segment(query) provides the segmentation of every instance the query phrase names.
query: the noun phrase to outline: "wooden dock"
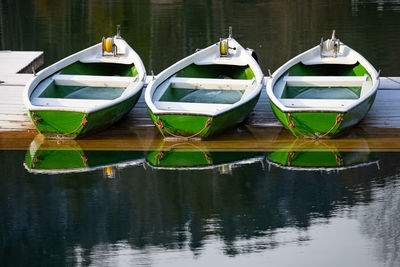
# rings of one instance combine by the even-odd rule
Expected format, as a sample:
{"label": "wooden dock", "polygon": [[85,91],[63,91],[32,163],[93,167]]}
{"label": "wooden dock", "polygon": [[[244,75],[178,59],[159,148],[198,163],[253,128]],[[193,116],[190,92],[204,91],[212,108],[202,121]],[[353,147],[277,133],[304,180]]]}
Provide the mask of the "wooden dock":
{"label": "wooden dock", "polygon": [[[42,62],[42,52],[0,52],[0,150],[27,150],[32,141],[38,134],[28,116],[22,101],[22,93],[25,85],[34,74],[20,73],[16,72],[35,70]],[[318,141],[343,151],[400,151],[400,77],[382,77],[374,105],[364,120],[347,134],[337,139]],[[246,121],[233,131],[224,133],[205,141],[191,141],[210,150],[233,151],[269,151],[289,147],[295,140],[291,134],[281,126],[271,110],[265,89],[263,89],[260,99],[255,108]],[[174,141],[164,139],[154,126],[148,114],[143,95],[137,104],[125,118],[107,130],[78,141],[66,141],[56,140],[45,142],[50,147],[65,147],[78,145],[87,150],[152,150],[167,147]],[[12,57],[18,55],[18,60],[12,63]],[[185,148],[186,141],[180,141]],[[7,65],[13,66],[7,69]]]}

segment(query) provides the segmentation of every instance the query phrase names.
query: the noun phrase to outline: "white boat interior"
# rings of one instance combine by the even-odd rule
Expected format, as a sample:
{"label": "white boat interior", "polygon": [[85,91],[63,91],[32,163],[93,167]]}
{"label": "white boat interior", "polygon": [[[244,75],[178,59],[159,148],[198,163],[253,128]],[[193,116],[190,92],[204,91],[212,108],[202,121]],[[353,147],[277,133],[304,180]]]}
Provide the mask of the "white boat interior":
{"label": "white boat interior", "polygon": [[154,94],[152,99],[155,106],[160,110],[202,112],[214,112],[228,107],[244,98],[258,88],[255,78],[250,80],[244,79],[229,79],[207,78],[197,78],[179,77],[173,76],[162,83]]}
{"label": "white boat interior", "polygon": [[38,106],[73,107],[94,107],[106,104],[113,100],[123,96],[136,87],[139,77],[115,76],[78,75],[57,74],[46,79],[39,84],[31,96],[31,104]]}
{"label": "white boat interior", "polygon": [[284,106],[288,107],[299,108],[342,108],[352,104],[357,101],[369,92],[372,87],[372,80],[367,74],[363,76],[290,76],[287,74],[277,81],[274,87],[274,94]]}

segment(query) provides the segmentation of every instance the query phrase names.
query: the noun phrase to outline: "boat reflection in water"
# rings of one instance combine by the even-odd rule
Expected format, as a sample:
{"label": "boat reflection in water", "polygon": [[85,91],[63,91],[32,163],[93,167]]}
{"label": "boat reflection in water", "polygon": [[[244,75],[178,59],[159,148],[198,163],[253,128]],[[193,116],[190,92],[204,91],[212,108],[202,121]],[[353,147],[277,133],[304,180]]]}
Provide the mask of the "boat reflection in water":
{"label": "boat reflection in water", "polygon": [[[394,187],[400,180],[398,165],[400,153],[378,152],[381,169],[374,165],[340,171],[326,172],[293,171],[270,165],[272,169],[263,168],[265,161],[264,153],[254,152],[221,152],[209,142],[165,142],[146,154],[144,168],[140,165],[120,169],[121,162],[140,161],[140,157],[128,157],[130,152],[125,152],[117,160],[111,156],[113,151],[87,151],[85,143],[79,142],[44,142],[37,138],[27,153],[25,165],[29,171],[46,173],[51,170],[50,175],[35,175],[15,167],[13,176],[5,174],[0,181],[0,194],[6,201],[0,201],[0,224],[4,226],[0,230],[0,235],[8,246],[7,251],[10,255],[20,255],[9,260],[10,265],[16,261],[22,266],[31,265],[34,258],[34,265],[78,265],[83,262],[87,265],[101,265],[105,262],[115,265],[122,259],[134,263],[150,262],[156,265],[182,266],[191,265],[195,257],[199,265],[206,265],[211,256],[225,265],[232,263],[232,258],[246,260],[256,253],[267,260],[274,255],[295,255],[299,262],[306,263],[320,244],[333,253],[332,257],[340,259],[348,246],[339,249],[337,243],[346,242],[355,247],[369,247],[371,238],[380,238],[385,241],[399,232],[397,228],[380,227],[383,231],[376,231],[374,217],[377,213],[375,207],[382,207],[385,217],[397,219],[398,202],[394,202],[389,210],[385,210],[384,202],[380,203],[380,195],[390,191],[392,196],[399,192],[399,187]],[[101,169],[97,171],[59,175],[60,171],[92,168],[95,158],[98,166],[116,166],[118,179],[105,179]],[[342,145],[327,139],[326,144],[338,152],[343,161],[341,168],[350,161]],[[360,149],[368,155],[357,162],[377,162],[374,153],[368,152],[368,144],[357,138]],[[24,156],[22,151],[1,152],[4,156],[6,166]],[[296,143],[281,153],[296,150],[291,163],[292,167],[301,155]],[[60,150],[67,150],[77,163],[74,165],[61,156],[55,159]],[[355,218],[358,213],[369,219],[363,223],[361,233]],[[366,253],[358,250],[353,255],[353,261]],[[43,250],[54,256],[41,259]],[[335,165],[336,158],[329,149],[324,149],[333,159]],[[82,162],[81,154],[87,158],[86,167]],[[390,219],[384,221],[391,225],[398,225]],[[109,155],[101,160],[95,155]],[[388,254],[393,255],[397,250],[389,250]],[[299,264],[306,267],[315,265]],[[353,159],[351,166],[357,165]],[[49,235],[53,238],[42,238]]]}
{"label": "boat reflection in water", "polygon": [[360,138],[357,142],[362,145],[358,147],[358,151],[350,150],[352,149],[341,150],[341,141],[333,140],[328,141],[311,139],[307,140],[301,139],[296,139],[288,146],[275,151],[269,152],[267,158],[267,163],[278,167],[290,170],[317,171],[315,170],[328,171],[337,171],[355,168],[361,168],[370,165],[376,165],[379,170],[379,161],[376,152],[370,151],[367,140]]}
{"label": "boat reflection in water", "polygon": [[148,165],[156,169],[183,170],[217,169],[222,174],[231,173],[231,170],[240,166],[253,164],[259,162],[263,163],[265,158],[265,154],[261,152],[225,151],[211,151],[204,143],[187,141],[185,142],[166,142],[161,145],[160,148],[154,151],[149,151],[146,156],[146,161]]}
{"label": "boat reflection in water", "polygon": [[110,151],[88,150],[83,150],[77,141],[71,140],[48,140],[39,134],[34,139],[31,143],[29,149],[26,153],[24,167],[31,173],[51,174],[72,173],[87,172],[102,169],[105,177],[110,178],[114,178],[116,174],[116,169],[132,166],[139,165],[144,162],[144,153],[141,151]]}

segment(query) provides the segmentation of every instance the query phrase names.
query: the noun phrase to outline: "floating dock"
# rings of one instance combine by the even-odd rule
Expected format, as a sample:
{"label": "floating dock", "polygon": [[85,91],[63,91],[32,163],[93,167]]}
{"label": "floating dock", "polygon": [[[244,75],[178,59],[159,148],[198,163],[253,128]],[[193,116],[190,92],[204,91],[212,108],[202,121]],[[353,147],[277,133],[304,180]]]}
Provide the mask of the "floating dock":
{"label": "floating dock", "polygon": [[[234,130],[226,132],[204,141],[190,141],[165,140],[154,126],[148,114],[143,94],[138,102],[128,115],[119,122],[105,131],[92,135],[80,140],[48,140],[46,144],[50,147],[59,146],[61,142],[65,147],[78,145],[85,150],[154,150],[169,146],[174,143],[181,142],[183,147],[190,147],[191,142],[211,150],[220,151],[269,151],[289,147],[295,140],[289,131],[285,130],[273,114],[264,88],[255,109],[246,120]],[[43,52],[22,52],[0,51],[0,150],[26,150],[38,133],[30,119],[22,101],[22,94],[24,87],[33,76],[33,72],[43,63]],[[366,117],[355,127],[346,134],[337,139],[316,141],[343,151],[400,151],[400,77],[382,77],[375,102]],[[152,79],[149,75],[147,82]],[[306,146],[310,146],[308,140]]]}

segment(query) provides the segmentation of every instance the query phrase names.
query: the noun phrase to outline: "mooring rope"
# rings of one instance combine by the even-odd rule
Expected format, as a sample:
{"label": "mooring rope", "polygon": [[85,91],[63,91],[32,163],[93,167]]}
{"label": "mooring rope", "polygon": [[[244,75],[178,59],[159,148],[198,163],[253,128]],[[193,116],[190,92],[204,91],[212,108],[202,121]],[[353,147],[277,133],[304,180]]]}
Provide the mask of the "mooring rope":
{"label": "mooring rope", "polygon": [[[65,136],[73,134],[79,130],[82,126],[85,126],[88,121],[87,119],[87,115],[85,114],[82,119],[82,121],[78,127],[74,130],[71,132],[66,133],[62,133],[56,134],[57,139],[58,138],[61,138]],[[39,117],[33,112],[32,111],[32,115],[33,123],[43,132],[50,132],[44,129],[44,128],[40,126],[39,121],[40,121],[43,119]]]}
{"label": "mooring rope", "polygon": [[304,134],[300,131],[297,128],[290,113],[289,112],[287,117],[288,121],[288,126],[292,128],[305,138],[310,139],[318,139],[322,138],[326,136],[333,131],[334,128],[342,121],[343,121],[343,118],[341,113],[338,114],[336,118],[335,123],[330,130],[325,133],[326,134],[321,135],[309,136]]}
{"label": "mooring rope", "polygon": [[180,142],[182,143],[177,143],[172,145],[165,150],[161,151],[157,154],[156,153],[155,158],[157,158],[159,164],[161,160],[165,153],[164,151],[169,151],[173,149],[174,147],[182,145],[190,145],[202,152],[208,163],[211,163],[211,156],[206,153],[203,149],[196,145],[191,143],[185,142]]}
{"label": "mooring rope", "polygon": [[315,144],[321,144],[328,148],[335,157],[336,162],[340,167],[343,162],[344,161],[342,157],[336,153],[333,149],[323,142],[319,140],[315,139],[313,139],[302,143],[295,147],[295,149],[288,152],[288,166],[290,166],[295,154],[298,149],[306,144],[311,142]]}
{"label": "mooring rope", "polygon": [[41,128],[41,131],[45,132],[45,130],[40,126],[38,122],[42,120],[43,119],[39,117],[33,112],[32,111],[32,116],[31,114],[33,121],[34,125],[38,127],[40,130]]}
{"label": "mooring rope", "polygon": [[78,152],[82,160],[84,165],[85,165],[86,168],[87,166],[87,160],[88,160],[86,156],[81,153],[80,151],[76,150],[76,152]]}
{"label": "mooring rope", "polygon": [[82,121],[80,125],[73,131],[68,133],[59,134],[55,135],[58,137],[56,138],[60,138],[68,135],[74,134],[77,131],[83,126],[85,126],[88,121],[87,118],[86,114],[85,114],[82,119]]}
{"label": "mooring rope", "polygon": [[389,77],[385,77],[388,79],[396,83],[400,84],[400,82],[393,79]]}
{"label": "mooring rope", "polygon": [[39,155],[43,152],[41,151],[35,156],[34,157],[32,160],[32,167],[35,168],[37,163],[42,160],[39,159]]}
{"label": "mooring rope", "polygon": [[158,116],[157,122],[154,122],[154,124],[160,128],[160,129],[165,131],[166,132],[170,135],[174,137],[181,138],[189,139],[198,136],[200,134],[211,125],[211,121],[209,118],[206,122],[204,127],[198,132],[197,133],[190,136],[184,136],[176,135],[172,133],[166,128],[165,127],[162,122],[160,118]]}

